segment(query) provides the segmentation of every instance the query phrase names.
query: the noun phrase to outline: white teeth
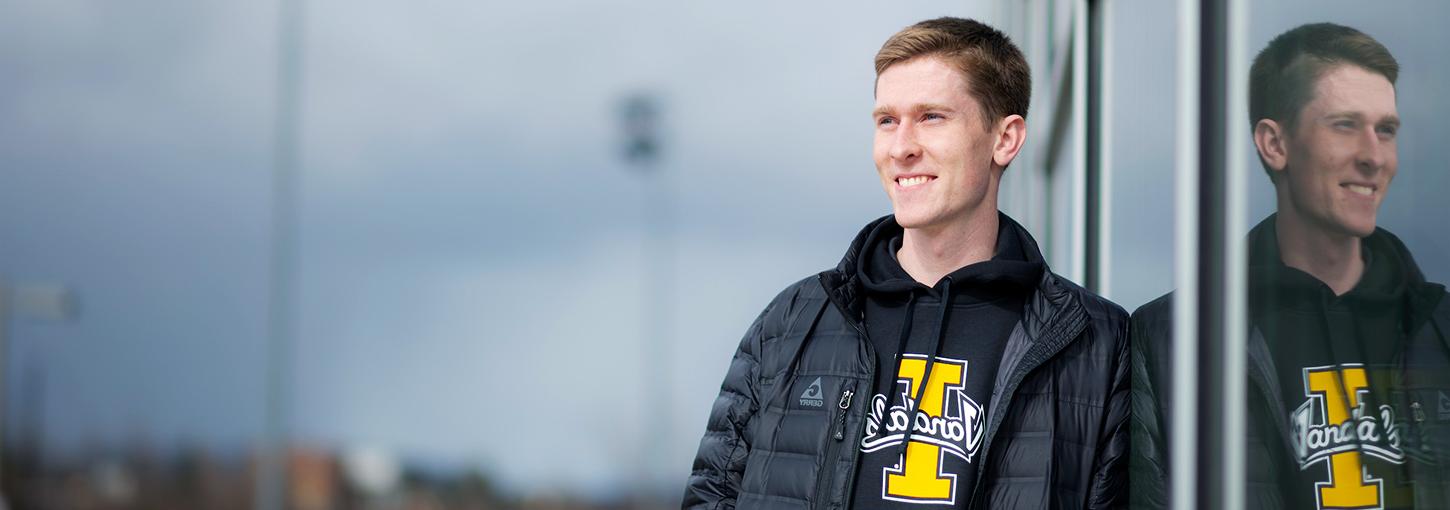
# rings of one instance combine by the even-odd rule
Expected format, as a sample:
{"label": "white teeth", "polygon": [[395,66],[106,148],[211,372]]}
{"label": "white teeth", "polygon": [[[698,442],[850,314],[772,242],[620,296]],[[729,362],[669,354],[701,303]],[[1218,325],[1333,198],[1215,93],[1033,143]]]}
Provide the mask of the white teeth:
{"label": "white teeth", "polygon": [[1372,196],[1373,193],[1373,189],[1367,186],[1352,184],[1347,184],[1345,187],[1352,192],[1360,194],[1366,196]]}
{"label": "white teeth", "polygon": [[904,178],[898,179],[898,183],[903,187],[909,187],[924,183],[928,181],[930,177],[924,176],[915,176],[917,177]]}

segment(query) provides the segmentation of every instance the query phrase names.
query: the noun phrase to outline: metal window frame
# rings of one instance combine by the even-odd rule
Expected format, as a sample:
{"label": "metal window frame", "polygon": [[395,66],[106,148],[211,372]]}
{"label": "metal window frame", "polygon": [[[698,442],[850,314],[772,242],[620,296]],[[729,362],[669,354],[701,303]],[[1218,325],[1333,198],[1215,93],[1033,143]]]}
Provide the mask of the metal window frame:
{"label": "metal window frame", "polygon": [[1084,286],[1104,296],[1112,297],[1111,283],[1112,196],[1111,123],[1112,102],[1111,57],[1113,48],[1111,0],[1089,0],[1086,5],[1087,17],[1085,24],[1087,52],[1085,72],[1086,103],[1085,107],[1084,200],[1085,204],[1084,225]]}
{"label": "metal window frame", "polygon": [[[1000,204],[1035,233],[1054,270],[1094,290],[1094,261],[1101,260],[1093,248],[1095,229],[1101,222],[1083,220],[1097,217],[1097,185],[1089,166],[1098,156],[1092,145],[1096,125],[1089,113],[1094,106],[1091,74],[1096,51],[1093,43],[1091,11],[1104,0],[1036,0],[1023,2],[1008,1],[997,4],[992,11],[1003,20],[1002,28],[1014,35],[1034,72],[1033,90],[1034,118],[1040,120],[1027,123],[1029,146],[1019,157],[1016,170],[1004,179]],[[1065,194],[1066,204],[1042,198]]]}
{"label": "metal window frame", "polygon": [[1176,292],[1173,302],[1172,399],[1174,406],[1171,423],[1169,486],[1170,507],[1181,510],[1195,508],[1196,467],[1194,456],[1181,454],[1195,450],[1193,437],[1198,433],[1198,401],[1195,386],[1198,380],[1198,366],[1193,355],[1197,349],[1198,331],[1197,322],[1198,280],[1195,270],[1198,264],[1198,238],[1195,234],[1198,222],[1199,196],[1195,191],[1199,172],[1198,141],[1199,120],[1199,54],[1196,50],[1199,40],[1199,0],[1179,0],[1177,20],[1177,59],[1175,71],[1177,87],[1175,106],[1175,160],[1174,285]]}
{"label": "metal window frame", "polygon": [[1234,129],[1234,117],[1248,110],[1248,77],[1249,63],[1247,2],[1243,0],[1226,0],[1227,18],[1223,44],[1225,48],[1227,90],[1225,132],[1227,161],[1225,167],[1225,230],[1224,234],[1225,292],[1223,299],[1225,330],[1225,365],[1224,384],[1226,397],[1222,427],[1226,445],[1224,463],[1220,470],[1225,478],[1225,497],[1228,508],[1241,508],[1246,502],[1246,482],[1243,476],[1246,459],[1245,442],[1247,394],[1246,364],[1248,321],[1248,250],[1247,246],[1249,199],[1249,138]]}
{"label": "metal window frame", "polygon": [[[1247,24],[1244,0],[1178,0],[1174,162],[1174,282],[1172,358],[1172,421],[1169,474],[1170,504],[1177,509],[1242,507],[1244,500],[1245,343],[1246,327],[1247,141],[1232,130],[1234,114],[1246,110]],[[1011,29],[1021,34],[1034,69],[1046,69],[1049,82],[1033,90],[1048,121],[1033,132],[1044,141],[1025,161],[1032,175],[1010,195],[1031,205],[1024,215],[1045,220],[1038,227],[1071,229],[1067,247],[1052,246],[1053,235],[1044,236],[1047,248],[1070,250],[1064,274],[1096,292],[1111,297],[1112,172],[1111,96],[1112,0],[1043,0],[1003,4],[998,11],[1011,13]],[[1031,200],[1062,182],[1071,185],[1070,225],[1054,225],[1053,204]],[[1072,34],[1058,47],[1061,34],[1047,33],[1055,29],[1046,14],[1070,2]],[[1052,169],[1059,149],[1070,138],[1075,141],[1070,168]]]}
{"label": "metal window frame", "polygon": [[1234,133],[1232,117],[1246,109],[1246,6],[1242,0],[1180,0],[1179,9],[1178,128],[1176,178],[1176,250],[1174,320],[1174,405],[1170,495],[1173,509],[1242,507],[1245,502],[1243,434],[1246,410],[1245,353],[1247,317],[1246,290],[1246,217],[1247,213],[1246,142]]}

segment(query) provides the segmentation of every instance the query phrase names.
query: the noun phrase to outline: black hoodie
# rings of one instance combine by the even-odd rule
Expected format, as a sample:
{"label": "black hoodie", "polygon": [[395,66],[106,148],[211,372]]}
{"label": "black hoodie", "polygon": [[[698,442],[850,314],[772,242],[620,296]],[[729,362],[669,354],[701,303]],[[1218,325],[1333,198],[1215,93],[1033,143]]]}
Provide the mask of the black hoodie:
{"label": "black hoodie", "polygon": [[[1392,234],[1379,228],[1361,241],[1365,272],[1354,288],[1339,297],[1311,275],[1283,264],[1273,215],[1249,232],[1247,387],[1245,454],[1246,508],[1450,508],[1450,336],[1450,305],[1443,285],[1426,282],[1406,247]],[[1171,293],[1141,307],[1132,317],[1133,355],[1133,508],[1163,508],[1169,503],[1166,482],[1173,417],[1171,355],[1173,298]],[[1199,417],[1199,427],[1212,426],[1216,417]]]}
{"label": "black hoodie", "polygon": [[[931,288],[914,280],[895,258],[903,239],[903,229],[892,218],[880,223],[866,238],[857,272],[865,293],[865,324],[877,356],[875,391],[869,403],[866,429],[859,445],[862,454],[856,482],[853,508],[911,507],[905,501],[963,503],[972,490],[987,410],[1005,344],[1045,266],[1024,248],[1013,229],[999,227],[994,258],[954,270]],[[938,476],[926,483],[901,477],[903,453],[911,463],[941,464]],[[918,384],[924,378],[933,384]],[[909,420],[916,426],[904,427]]]}
{"label": "black hoodie", "polygon": [[[1265,437],[1281,436],[1287,419],[1287,458],[1276,463],[1286,508],[1304,508],[1365,505],[1386,508],[1410,508],[1414,503],[1411,470],[1420,445],[1412,419],[1424,410],[1422,400],[1403,391],[1412,383],[1450,389],[1443,370],[1421,373],[1405,369],[1415,362],[1431,362],[1431,366],[1450,367],[1450,355],[1443,344],[1410,345],[1415,333],[1429,324],[1429,316],[1444,293],[1443,287],[1426,283],[1404,246],[1391,234],[1380,229],[1363,239],[1361,253],[1366,267],[1362,278],[1350,291],[1338,296],[1323,282],[1283,263],[1276,236],[1275,217],[1271,216],[1249,233],[1249,319],[1266,348],[1283,407],[1277,412],[1252,414],[1250,425]],[[1270,397],[1270,391],[1259,394],[1261,399]]]}

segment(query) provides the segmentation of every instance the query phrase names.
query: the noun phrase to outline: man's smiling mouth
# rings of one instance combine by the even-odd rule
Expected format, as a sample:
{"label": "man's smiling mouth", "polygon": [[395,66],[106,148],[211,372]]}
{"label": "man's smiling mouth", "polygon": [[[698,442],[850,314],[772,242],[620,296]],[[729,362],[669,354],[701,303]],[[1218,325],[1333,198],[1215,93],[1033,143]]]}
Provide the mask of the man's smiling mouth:
{"label": "man's smiling mouth", "polygon": [[934,177],[923,175],[899,178],[895,181],[903,188],[907,188],[926,183],[934,179]]}
{"label": "man's smiling mouth", "polygon": [[1375,188],[1371,186],[1359,184],[1346,183],[1341,185],[1341,186],[1354,193],[1364,196],[1374,196]]}

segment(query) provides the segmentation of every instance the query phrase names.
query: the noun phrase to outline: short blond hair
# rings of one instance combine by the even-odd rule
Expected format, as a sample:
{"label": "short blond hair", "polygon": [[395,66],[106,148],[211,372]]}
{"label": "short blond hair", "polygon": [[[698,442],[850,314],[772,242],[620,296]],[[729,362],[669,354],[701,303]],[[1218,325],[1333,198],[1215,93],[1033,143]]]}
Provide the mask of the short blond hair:
{"label": "short blond hair", "polygon": [[971,19],[944,17],[917,23],[898,32],[885,42],[874,59],[877,77],[893,65],[923,57],[937,56],[964,73],[971,93],[981,105],[986,126],[990,126],[1004,117],[1015,114],[1026,118],[1030,102],[1031,88],[1030,69],[1022,53],[1005,34],[990,26]]}

